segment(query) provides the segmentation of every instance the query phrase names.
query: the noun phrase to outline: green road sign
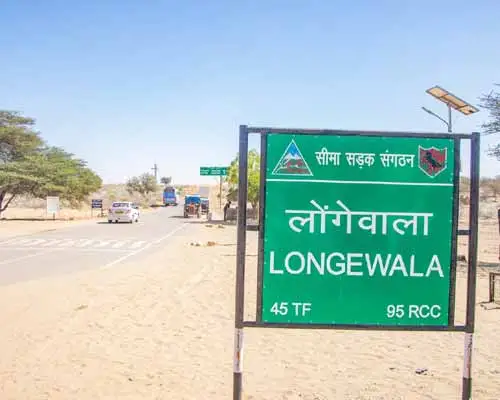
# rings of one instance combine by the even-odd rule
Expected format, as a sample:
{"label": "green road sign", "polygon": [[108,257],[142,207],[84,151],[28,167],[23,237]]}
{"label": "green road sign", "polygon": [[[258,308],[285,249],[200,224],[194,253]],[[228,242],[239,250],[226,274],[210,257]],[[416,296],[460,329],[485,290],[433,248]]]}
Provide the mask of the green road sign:
{"label": "green road sign", "polygon": [[454,141],[450,138],[431,138],[380,136],[281,134],[269,133],[267,137],[265,187],[262,279],[261,284],[261,320],[265,323],[433,326],[449,326],[450,288],[454,282],[452,263],[452,252],[454,196]]}
{"label": "green road sign", "polygon": [[200,175],[203,176],[227,176],[227,173],[228,167],[200,167]]}

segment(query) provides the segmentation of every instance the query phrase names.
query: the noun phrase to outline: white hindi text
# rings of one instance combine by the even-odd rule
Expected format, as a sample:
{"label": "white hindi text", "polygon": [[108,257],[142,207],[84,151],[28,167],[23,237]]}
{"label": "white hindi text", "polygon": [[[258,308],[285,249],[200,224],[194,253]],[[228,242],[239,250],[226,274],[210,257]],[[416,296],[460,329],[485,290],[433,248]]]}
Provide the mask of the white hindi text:
{"label": "white hindi text", "polygon": [[[377,156],[375,153],[357,152],[347,152],[343,154],[348,165],[352,167],[370,167],[375,166],[378,158],[383,168],[399,168],[406,167],[413,168],[414,166],[415,154],[382,153]],[[320,151],[316,151],[315,154],[317,162],[320,166],[341,166],[342,154],[343,153],[335,151],[329,151],[326,147],[322,147]]]}
{"label": "white hindi text", "polygon": [[342,210],[330,210],[328,205],[321,207],[314,199],[309,202],[315,208],[308,210],[285,210],[285,214],[289,215],[289,226],[292,231],[299,233],[303,230],[306,225],[309,225],[308,229],[309,233],[317,233],[324,234],[327,230],[327,224],[331,223],[338,228],[345,224],[346,234],[351,234],[353,229],[353,222],[360,230],[369,231],[372,235],[381,234],[386,236],[390,228],[399,235],[405,235],[409,233],[414,236],[418,236],[420,232],[424,236],[428,236],[429,232],[429,219],[433,217],[433,213],[417,212],[391,212],[369,211],[352,211],[345,204],[339,200],[336,203]]}

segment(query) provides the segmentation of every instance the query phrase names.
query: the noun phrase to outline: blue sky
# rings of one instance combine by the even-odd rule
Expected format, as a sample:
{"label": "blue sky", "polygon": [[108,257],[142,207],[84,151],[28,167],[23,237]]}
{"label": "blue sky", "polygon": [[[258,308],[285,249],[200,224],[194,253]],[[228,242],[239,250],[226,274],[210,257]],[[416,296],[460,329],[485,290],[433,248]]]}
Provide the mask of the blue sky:
{"label": "blue sky", "polygon": [[[498,26],[499,0],[468,1],[332,0],[248,0],[242,1],[210,0],[145,1],[133,0],[90,0],[77,2],[61,0],[2,0],[0,4],[0,108],[18,110],[37,119],[37,127],[51,144],[61,146],[83,158],[109,183],[121,182],[130,176],[148,172],[156,161],[162,175],[172,175],[176,183],[201,182],[212,179],[198,177],[200,165],[227,165],[237,152],[238,124],[289,127],[346,129],[446,131],[445,125],[420,109],[425,106],[445,116],[447,108],[424,92],[437,83],[476,105],[481,94],[490,92],[495,82],[500,83],[500,30]],[[464,132],[477,131],[488,116],[486,110],[470,117],[454,114],[454,131]],[[482,154],[481,166],[483,176],[500,174],[500,163]],[[498,135],[483,138],[483,150],[499,139]]]}

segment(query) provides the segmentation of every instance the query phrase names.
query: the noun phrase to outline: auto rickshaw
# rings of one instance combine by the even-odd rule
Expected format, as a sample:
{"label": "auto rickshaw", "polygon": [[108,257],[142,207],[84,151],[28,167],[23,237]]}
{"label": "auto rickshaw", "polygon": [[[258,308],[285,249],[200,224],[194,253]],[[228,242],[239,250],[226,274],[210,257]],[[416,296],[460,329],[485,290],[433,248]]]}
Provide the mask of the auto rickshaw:
{"label": "auto rickshaw", "polygon": [[201,197],[201,213],[204,214],[208,215],[209,211],[209,199],[205,197]]}
{"label": "auto rickshaw", "polygon": [[184,206],[184,218],[188,218],[190,216],[197,216],[199,219],[201,216],[201,197],[198,195],[189,195],[185,197]]}

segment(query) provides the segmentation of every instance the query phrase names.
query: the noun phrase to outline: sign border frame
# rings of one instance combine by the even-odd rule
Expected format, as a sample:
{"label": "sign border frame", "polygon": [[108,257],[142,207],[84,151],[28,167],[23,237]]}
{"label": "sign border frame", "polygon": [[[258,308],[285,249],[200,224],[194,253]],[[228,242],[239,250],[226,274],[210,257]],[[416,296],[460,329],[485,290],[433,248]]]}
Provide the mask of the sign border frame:
{"label": "sign border frame", "polygon": [[[465,332],[470,330],[469,306],[467,307],[466,324],[462,325],[455,325],[457,254],[458,235],[464,235],[469,236],[469,252],[477,253],[477,239],[478,223],[471,219],[467,230],[458,230],[459,204],[459,184],[461,165],[461,156],[460,147],[463,140],[471,140],[471,185],[470,217],[477,215],[478,199],[473,198],[473,192],[478,192],[479,164],[472,162],[479,154],[479,134],[415,132],[379,131],[360,131],[325,129],[309,129],[250,127],[243,124],[240,128],[240,157],[239,176],[246,176],[248,172],[248,135],[253,134],[260,134],[261,152],[259,203],[257,282],[256,320],[244,320],[242,315],[239,319],[242,327],[283,328],[290,329],[321,329],[408,331],[452,331]],[[450,280],[448,319],[448,325],[396,325],[374,324],[330,324],[308,323],[279,323],[262,321],[262,300],[265,222],[264,217],[265,211],[267,156],[267,134],[321,135],[330,136],[358,136],[420,138],[420,139],[435,138],[453,139],[454,153],[452,221]],[[245,251],[240,244],[240,240],[246,247],[246,205],[238,203],[237,283],[236,298],[236,304],[242,291],[238,289],[238,282],[239,268],[243,267],[243,278],[240,283],[244,286]],[[472,285],[475,289],[476,256],[471,260],[470,253],[468,258],[467,295],[468,305],[475,296],[475,291],[470,291]],[[247,179],[240,179],[237,192],[247,194]]]}

